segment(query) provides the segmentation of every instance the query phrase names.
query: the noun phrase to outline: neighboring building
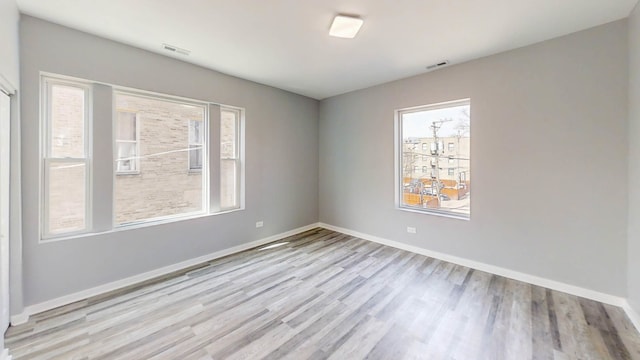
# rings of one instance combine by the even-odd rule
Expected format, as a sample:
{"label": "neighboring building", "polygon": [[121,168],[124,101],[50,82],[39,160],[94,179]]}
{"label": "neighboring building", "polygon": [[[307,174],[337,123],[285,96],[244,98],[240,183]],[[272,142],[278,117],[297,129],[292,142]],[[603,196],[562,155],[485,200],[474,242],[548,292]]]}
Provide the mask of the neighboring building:
{"label": "neighboring building", "polygon": [[437,145],[433,137],[421,138],[410,138],[404,140],[403,177],[407,179],[432,180],[440,179],[465,184],[471,181],[470,162],[470,138],[462,136],[460,137],[439,137]]}
{"label": "neighboring building", "polygon": [[203,143],[205,110],[204,106],[198,106],[123,94],[115,94],[117,116],[115,127],[116,180],[114,184],[115,190],[115,223],[120,224],[147,219],[199,211],[203,210],[202,149]]}

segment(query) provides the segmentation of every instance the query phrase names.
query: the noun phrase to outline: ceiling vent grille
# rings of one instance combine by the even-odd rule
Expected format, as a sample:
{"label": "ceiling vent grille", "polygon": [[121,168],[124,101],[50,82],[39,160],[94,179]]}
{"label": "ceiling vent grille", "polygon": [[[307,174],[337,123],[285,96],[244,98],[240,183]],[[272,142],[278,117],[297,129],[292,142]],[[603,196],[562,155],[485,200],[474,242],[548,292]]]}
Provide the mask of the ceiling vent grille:
{"label": "ceiling vent grille", "polygon": [[191,51],[168,44],[164,43],[162,45],[165,50],[188,56],[189,55]]}
{"label": "ceiling vent grille", "polygon": [[449,61],[447,60],[445,60],[438,63],[430,65],[425,68],[428,70],[432,70],[443,67],[449,65]]}

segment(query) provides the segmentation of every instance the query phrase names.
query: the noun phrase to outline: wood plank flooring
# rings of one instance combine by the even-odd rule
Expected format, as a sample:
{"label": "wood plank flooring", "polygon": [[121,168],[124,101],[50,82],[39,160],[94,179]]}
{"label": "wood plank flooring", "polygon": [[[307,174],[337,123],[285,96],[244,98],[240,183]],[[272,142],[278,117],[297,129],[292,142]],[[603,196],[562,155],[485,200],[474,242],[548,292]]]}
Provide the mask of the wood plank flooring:
{"label": "wood plank flooring", "polygon": [[9,328],[6,337],[6,345],[15,359],[361,359],[640,359],[640,336],[621,309],[589,300],[516,281],[322,229],[315,229],[277,242],[285,245],[267,249],[254,249],[220,259],[152,281],[32,316],[27,324]]}

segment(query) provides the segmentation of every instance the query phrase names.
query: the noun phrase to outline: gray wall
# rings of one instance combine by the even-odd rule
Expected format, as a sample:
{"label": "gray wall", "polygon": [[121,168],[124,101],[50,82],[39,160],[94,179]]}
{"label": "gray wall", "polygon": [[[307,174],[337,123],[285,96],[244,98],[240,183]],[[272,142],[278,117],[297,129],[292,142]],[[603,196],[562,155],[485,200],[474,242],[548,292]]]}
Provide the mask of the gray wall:
{"label": "gray wall", "polygon": [[[318,101],[222,74],[173,59],[93,36],[23,15],[21,22],[22,126],[23,135],[24,305],[31,305],[75,292],[286,231],[317,222],[318,215]],[[242,211],[138,229],[48,243],[38,244],[38,82],[39,70],[152,91],[244,107],[246,111],[246,210]],[[256,229],[254,223],[264,219],[264,228]]]}
{"label": "gray wall", "polygon": [[640,195],[640,187],[636,186],[640,183],[640,6],[638,4],[628,20],[629,24],[629,182],[628,247],[628,294],[629,302],[636,312],[640,314]]}
{"label": "gray wall", "polygon": [[[414,77],[326,99],[320,102],[320,218],[321,222],[412,245],[623,297],[626,293],[627,133],[628,44],[626,19],[571,35]],[[402,211],[394,209],[394,109],[458,99],[471,97],[472,125],[472,212],[470,222]],[[416,226],[417,234],[407,234],[406,226]]]}
{"label": "gray wall", "polygon": [[0,55],[0,72],[16,89],[19,85],[19,62],[18,39],[18,25],[19,15],[17,6],[15,0],[0,0]]}

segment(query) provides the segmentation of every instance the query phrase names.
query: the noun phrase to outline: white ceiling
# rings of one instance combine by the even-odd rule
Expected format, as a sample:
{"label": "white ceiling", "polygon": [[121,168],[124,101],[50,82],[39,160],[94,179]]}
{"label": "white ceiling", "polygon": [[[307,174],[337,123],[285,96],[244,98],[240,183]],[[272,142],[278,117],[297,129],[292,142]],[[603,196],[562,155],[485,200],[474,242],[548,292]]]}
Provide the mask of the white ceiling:
{"label": "white ceiling", "polygon": [[[225,73],[319,99],[426,72],[425,66],[447,59],[454,64],[534,43],[627,17],[637,0],[277,0],[17,0],[20,10],[24,13],[121,42],[204,66]],[[341,13],[359,15],[365,22],[357,37],[351,40],[329,37],[328,30],[334,16]],[[190,56],[173,54],[162,49],[162,43],[168,43],[192,51]]]}

